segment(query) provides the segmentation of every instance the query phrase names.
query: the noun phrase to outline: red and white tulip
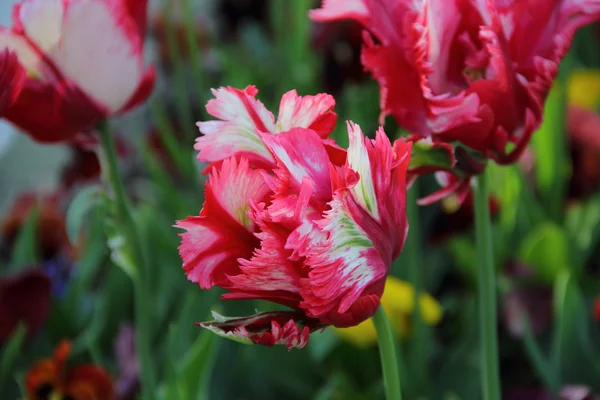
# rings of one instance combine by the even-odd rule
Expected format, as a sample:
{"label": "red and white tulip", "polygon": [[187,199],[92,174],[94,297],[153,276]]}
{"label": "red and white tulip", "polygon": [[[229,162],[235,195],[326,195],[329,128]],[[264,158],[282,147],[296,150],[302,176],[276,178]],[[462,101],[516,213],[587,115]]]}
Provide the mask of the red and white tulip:
{"label": "red and white tulip", "polygon": [[399,139],[392,145],[381,128],[374,139],[365,138],[358,124],[348,123],[350,146],[347,152],[335,146],[327,136],[333,128],[333,99],[327,95],[298,97],[294,91],[284,95],[277,123],[255,96],[255,88],[243,90],[228,88],[214,91],[217,98],[208,103],[209,112],[224,120],[199,123],[205,136],[198,139],[196,146],[202,159],[213,163],[206,188],[205,203],[200,214],[178,222],[177,227],[185,229],[179,249],[188,278],[205,289],[218,286],[228,290],[223,299],[263,299],[289,307],[290,311],[269,312],[246,318],[229,319],[220,316],[213,322],[200,324],[222,335],[242,341],[267,345],[284,344],[289,348],[305,346],[310,332],[328,325],[343,327],[356,325],[373,315],[379,306],[385,283],[392,261],[401,251],[407,234],[406,201],[406,174],[412,145]]}
{"label": "red and white tulip", "polygon": [[71,139],[78,133],[91,127],[100,120],[135,107],[145,100],[152,91],[155,77],[154,69],[144,67],[143,46],[146,24],[147,0],[24,0],[13,7],[13,28],[0,28],[0,46],[16,54],[19,64],[27,74],[22,89],[16,100],[4,113],[5,117],[40,142],[57,142]]}

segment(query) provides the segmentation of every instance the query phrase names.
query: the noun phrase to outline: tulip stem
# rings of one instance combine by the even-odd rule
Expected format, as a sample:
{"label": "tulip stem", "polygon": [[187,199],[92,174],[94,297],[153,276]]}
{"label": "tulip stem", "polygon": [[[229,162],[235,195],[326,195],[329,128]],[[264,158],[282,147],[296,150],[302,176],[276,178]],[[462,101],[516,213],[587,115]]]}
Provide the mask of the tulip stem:
{"label": "tulip stem", "polygon": [[394,338],[388,319],[382,306],[380,306],[372,318],[377,333],[384,384],[387,400],[401,400],[400,379],[398,369],[398,364]]}
{"label": "tulip stem", "polygon": [[140,377],[142,389],[142,398],[147,399],[153,399],[155,395],[153,369],[152,371],[153,361],[151,355],[150,315],[148,311],[148,302],[146,289],[147,275],[143,269],[147,265],[144,252],[131,209],[130,203],[120,176],[118,165],[116,147],[107,122],[103,122],[99,125],[101,146],[104,153],[103,162],[103,172],[113,193],[116,210],[116,222],[125,239],[126,245],[130,247],[132,257],[138,272],[137,278],[133,279],[135,299],[136,346],[140,363]]}
{"label": "tulip stem", "polygon": [[[420,207],[417,203],[419,196],[419,182],[417,181],[407,193],[407,216],[409,220],[410,231],[405,248],[409,258],[408,273],[409,279],[414,289],[413,301],[414,309],[411,322],[413,330],[409,344],[407,355],[410,363],[412,372],[411,376],[411,387],[416,387],[416,393],[420,393],[427,387],[428,371],[428,337],[429,333],[423,319],[420,301],[422,286],[422,269],[423,265],[422,242],[420,227]],[[405,387],[408,393],[409,388]]]}
{"label": "tulip stem", "polygon": [[492,233],[489,205],[487,181],[486,182],[485,172],[475,178],[475,187],[474,191],[475,211],[476,240],[478,264],[478,287],[481,355],[482,359],[482,387],[484,400],[500,400],[499,362],[498,351],[497,322],[497,288],[493,256]]}

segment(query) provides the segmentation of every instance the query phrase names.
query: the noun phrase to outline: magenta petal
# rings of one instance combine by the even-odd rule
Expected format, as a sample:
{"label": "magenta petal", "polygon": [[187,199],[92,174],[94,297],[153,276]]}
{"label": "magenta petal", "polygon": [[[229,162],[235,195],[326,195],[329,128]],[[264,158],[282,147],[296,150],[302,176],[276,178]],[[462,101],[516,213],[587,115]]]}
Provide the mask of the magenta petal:
{"label": "magenta petal", "polygon": [[255,224],[250,215],[250,205],[254,202],[261,202],[269,192],[259,171],[250,169],[247,160],[242,159],[239,164],[232,158],[224,161],[219,169],[213,170],[205,187],[205,203],[199,216],[194,216],[178,221],[176,227],[186,229],[185,233],[180,234],[182,239],[179,250],[188,279],[199,284],[203,288],[207,289],[215,285],[228,286],[230,282],[227,276],[239,273],[239,258],[251,258],[254,249],[258,246],[258,240],[254,235]]}

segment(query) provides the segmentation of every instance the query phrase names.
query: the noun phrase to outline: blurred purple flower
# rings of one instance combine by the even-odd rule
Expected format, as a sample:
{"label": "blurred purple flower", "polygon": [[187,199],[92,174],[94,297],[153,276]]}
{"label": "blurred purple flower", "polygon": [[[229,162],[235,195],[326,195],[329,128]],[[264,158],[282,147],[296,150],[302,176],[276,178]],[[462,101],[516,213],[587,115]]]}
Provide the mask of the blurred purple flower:
{"label": "blurred purple flower", "polygon": [[510,391],[504,396],[504,400],[551,400],[551,398],[547,391],[543,388],[517,388]]}
{"label": "blurred purple flower", "polygon": [[523,317],[527,317],[534,334],[539,334],[544,331],[550,322],[552,311],[552,292],[550,288],[542,285],[529,285],[516,288],[510,291],[504,298],[501,316],[506,327],[510,334],[514,337],[523,337],[524,325]]}
{"label": "blurred purple flower", "polygon": [[55,257],[47,261],[41,263],[40,270],[47,275],[51,282],[51,292],[53,297],[60,298],[65,294],[68,283],[71,277],[74,265],[70,258],[60,254]]}
{"label": "blurred purple flower", "polygon": [[582,385],[570,385],[566,386],[561,390],[559,400],[599,400],[600,398],[593,393],[592,393],[591,389],[586,386]]}
{"label": "blurred purple flower", "polygon": [[504,269],[504,273],[510,278],[524,278],[533,277],[535,274],[535,270],[527,264],[517,260],[511,260],[506,263]]}
{"label": "blurred purple flower", "polygon": [[[504,400],[550,400],[552,398],[546,389],[540,387],[538,388],[517,388],[510,391],[504,396]],[[600,398],[592,393],[590,389],[583,385],[570,385],[562,387],[558,400],[599,400]]]}
{"label": "blurred purple flower", "polygon": [[136,353],[135,336],[134,326],[128,324],[121,324],[115,343],[115,354],[119,371],[119,375],[115,383],[117,399],[124,400],[135,399],[139,388],[139,365]]}

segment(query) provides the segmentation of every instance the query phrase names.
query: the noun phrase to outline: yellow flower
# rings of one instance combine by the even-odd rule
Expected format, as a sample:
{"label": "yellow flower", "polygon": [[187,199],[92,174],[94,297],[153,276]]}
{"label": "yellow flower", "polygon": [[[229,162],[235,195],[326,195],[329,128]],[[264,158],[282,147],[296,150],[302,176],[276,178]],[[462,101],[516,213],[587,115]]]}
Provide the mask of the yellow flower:
{"label": "yellow flower", "polygon": [[[382,297],[381,302],[386,312],[393,330],[399,337],[407,337],[410,331],[410,316],[414,309],[414,289],[410,284],[393,277],[388,277],[386,283],[384,293]],[[344,339],[360,347],[365,347],[373,344],[377,342],[377,336],[372,320],[369,319],[354,327],[346,328],[333,328],[335,333]],[[430,295],[426,293],[422,293],[419,300],[421,316],[425,322],[430,325],[436,325],[441,319],[443,315],[443,311],[439,303]]]}
{"label": "yellow flower", "polygon": [[573,71],[569,77],[568,92],[568,98],[569,104],[594,111],[600,106],[600,69],[579,69]]}

